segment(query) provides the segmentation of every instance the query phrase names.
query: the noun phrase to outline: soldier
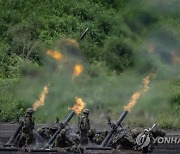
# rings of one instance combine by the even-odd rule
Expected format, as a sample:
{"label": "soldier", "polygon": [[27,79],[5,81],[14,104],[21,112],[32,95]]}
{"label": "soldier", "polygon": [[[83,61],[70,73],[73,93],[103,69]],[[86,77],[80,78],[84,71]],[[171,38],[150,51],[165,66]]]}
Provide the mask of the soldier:
{"label": "soldier", "polygon": [[79,129],[80,141],[81,144],[88,144],[88,136],[90,129],[90,124],[88,114],[89,116],[89,111],[88,109],[84,109],[80,115],[79,117],[79,121],[78,125]]}
{"label": "soldier", "polygon": [[[144,130],[140,128],[130,129],[125,129],[121,131],[117,131],[113,137],[113,139],[111,145],[113,147],[117,149],[128,149],[141,151],[146,152],[152,152],[155,146],[155,145],[152,138],[154,138],[160,136],[165,136],[165,134],[163,131],[156,128],[154,128],[155,126],[154,124],[153,127],[149,128]],[[143,140],[144,139],[146,140]]]}
{"label": "soldier", "polygon": [[62,129],[61,132],[57,137],[55,145],[56,147],[65,148],[73,147],[77,145],[77,144],[69,135],[67,131],[67,129]]}
{"label": "soldier", "polygon": [[159,137],[163,137],[167,134],[162,130],[158,129],[156,126],[156,124],[154,124],[151,128],[147,129],[143,129],[145,130],[143,131],[139,134],[138,135],[136,138],[136,143],[137,143],[134,148],[134,150],[144,151],[143,152],[143,153],[147,153],[152,152],[157,144],[158,143],[154,143],[153,140],[153,138]]}
{"label": "soldier", "polygon": [[35,111],[31,108],[29,108],[26,110],[25,119],[24,117],[24,122],[23,122],[24,124],[22,130],[22,131],[18,145],[20,147],[25,147],[29,144],[33,143],[35,139],[33,134],[34,124],[34,118],[33,120],[32,116],[34,112]]}
{"label": "soldier", "polygon": [[94,139],[93,137],[94,143],[99,144],[101,144],[105,138],[108,134],[108,131],[103,131],[101,132],[97,132],[94,137]]}
{"label": "soldier", "polygon": [[112,138],[111,145],[113,147],[117,149],[132,149],[136,143],[133,137],[132,136],[131,129],[130,131],[127,127],[126,129],[120,129],[116,130],[116,131]]}
{"label": "soldier", "polygon": [[62,124],[59,120],[59,118],[56,118],[56,122],[53,124],[49,126],[43,126],[43,127],[38,129],[37,132],[41,137],[47,140],[50,139]]}
{"label": "soldier", "polygon": [[52,133],[49,127],[45,126],[43,127],[38,129],[37,132],[43,139],[48,140],[50,139],[53,134]]}
{"label": "soldier", "polygon": [[139,128],[131,129],[125,128],[127,129],[117,130],[117,131],[114,135],[112,139],[112,141],[111,146],[119,150],[122,149],[130,150],[134,149],[132,150],[137,150],[137,148],[136,137],[144,130]]}
{"label": "soldier", "polygon": [[90,142],[94,142],[94,138],[96,134],[96,130],[95,129],[91,129],[90,131],[89,129],[88,137],[90,141]]}

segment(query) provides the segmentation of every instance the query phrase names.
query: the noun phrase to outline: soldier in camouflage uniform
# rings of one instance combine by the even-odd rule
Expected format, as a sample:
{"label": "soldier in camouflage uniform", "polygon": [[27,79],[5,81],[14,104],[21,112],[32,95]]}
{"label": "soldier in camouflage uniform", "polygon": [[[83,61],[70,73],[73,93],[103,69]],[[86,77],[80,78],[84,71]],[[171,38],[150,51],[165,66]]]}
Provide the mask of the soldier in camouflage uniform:
{"label": "soldier in camouflage uniform", "polygon": [[[151,141],[153,141],[152,138],[153,137],[155,138],[159,136],[165,136],[165,132],[157,128],[146,129],[144,130],[141,128],[137,128],[133,129],[129,129],[125,130],[127,129],[118,132],[118,130],[113,137],[112,141],[111,146],[117,149],[128,149],[141,151],[142,150],[144,152],[152,152],[153,148],[154,150],[155,144]],[[140,134],[144,135],[143,134],[148,136],[150,140],[149,144],[147,146],[143,147],[137,145],[137,138]]]}
{"label": "soldier in camouflage uniform", "polygon": [[108,133],[108,131],[104,131],[100,132],[97,132],[94,137],[93,139],[95,141],[93,142],[99,145],[101,144],[107,135]]}
{"label": "soldier in camouflage uniform", "polygon": [[38,129],[37,132],[43,139],[48,140],[51,138],[58,129],[62,123],[59,121],[59,118],[56,118],[56,122],[53,124],[49,126],[43,126],[43,127]]}
{"label": "soldier in camouflage uniform", "polygon": [[90,130],[90,126],[89,117],[88,118],[89,114],[89,110],[88,109],[84,109],[80,115],[79,117],[78,128],[79,128],[80,142],[82,144],[88,144],[89,140],[88,139],[88,135]]}
{"label": "soldier in camouflage uniform", "polygon": [[67,129],[62,129],[61,132],[57,137],[55,145],[57,147],[64,148],[68,148],[76,146],[77,144],[70,136],[67,131]]}
{"label": "soldier in camouflage uniform", "polygon": [[155,124],[150,128],[149,129],[145,129],[138,134],[136,138],[136,144],[133,149],[135,150],[142,151],[145,153],[147,153],[152,152],[157,144],[158,143],[154,143],[153,140],[153,138],[159,137],[163,137],[167,134],[164,131],[159,129],[160,128],[157,128]]}
{"label": "soldier in camouflage uniform", "polygon": [[20,147],[25,147],[29,144],[33,143],[35,139],[33,134],[34,124],[34,120],[32,116],[34,112],[35,111],[31,108],[29,108],[26,110],[25,119],[24,117],[24,122],[23,122],[24,124],[22,128],[22,131],[18,145]]}
{"label": "soldier in camouflage uniform", "polygon": [[136,144],[136,143],[135,139],[138,134],[135,133],[140,133],[139,130],[135,129],[131,129],[133,130],[127,128],[125,129],[121,129],[117,130],[115,134],[114,134],[112,139],[111,146],[117,149],[133,149],[133,148]]}
{"label": "soldier in camouflage uniform", "polygon": [[103,140],[104,140],[108,133],[108,131],[98,131],[98,133],[95,129],[91,129],[89,132],[88,136],[91,143],[94,143],[99,145],[100,144],[101,144]]}

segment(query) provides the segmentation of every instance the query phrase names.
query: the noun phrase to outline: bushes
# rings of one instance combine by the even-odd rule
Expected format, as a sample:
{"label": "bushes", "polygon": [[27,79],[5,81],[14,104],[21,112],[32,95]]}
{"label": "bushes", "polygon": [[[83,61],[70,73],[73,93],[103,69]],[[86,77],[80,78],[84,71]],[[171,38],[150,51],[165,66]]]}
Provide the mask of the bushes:
{"label": "bushes", "polygon": [[177,112],[178,114],[180,110],[179,111],[180,107],[180,82],[178,79],[177,81],[173,83],[173,95],[170,101],[170,105],[174,111],[174,108]]}
{"label": "bushes", "polygon": [[9,98],[3,99],[1,97],[0,102],[1,102],[0,109],[1,109],[0,116],[0,121],[17,121],[18,117],[20,117],[24,115],[25,111],[28,106],[26,106],[24,102],[21,102],[8,97]]}
{"label": "bushes", "polygon": [[[0,2],[2,3],[1,8],[0,6],[2,17],[2,25],[1,25],[4,35],[1,39],[6,42],[9,47],[9,52],[12,53],[12,52],[23,57],[36,61],[38,60],[38,50],[41,46],[45,44],[51,45],[56,38],[61,37],[69,37],[78,38],[81,32],[87,27],[91,28],[90,29],[88,38],[84,40],[85,44],[90,43],[91,48],[86,47],[80,41],[80,45],[84,48],[81,49],[90,61],[95,60],[101,59],[100,54],[101,49],[104,45],[108,37],[109,36],[114,35],[113,31],[113,26],[117,19],[116,16],[120,16],[114,9],[115,6],[120,6],[124,1],[119,2],[115,0],[111,1],[86,1],[77,2],[73,0],[67,3],[66,1],[38,1],[34,2],[26,1],[16,1],[8,0],[6,4],[5,1]],[[116,66],[114,68],[111,64],[110,68],[119,71],[121,70]],[[107,59],[102,59],[103,61]],[[107,61],[107,66],[109,63]]]}
{"label": "bushes", "polygon": [[12,54],[8,56],[5,56],[0,67],[1,69],[1,73],[2,73],[0,77],[0,79],[19,79],[21,75],[21,67],[23,63],[23,59],[19,56],[16,55],[16,54]]}
{"label": "bushes", "polygon": [[0,83],[0,121],[16,121],[18,116],[22,116],[22,113],[23,115],[25,109],[27,108],[28,104],[14,98],[12,94],[10,93],[10,89],[12,86],[13,85],[18,83],[18,80],[16,79],[10,79],[2,80],[1,78]]}
{"label": "bushes", "polygon": [[[0,79],[12,79],[19,80],[21,77],[21,65],[23,65],[25,60],[27,60],[39,64],[40,49],[53,44],[54,40],[64,37],[73,38],[79,40],[80,33],[88,27],[89,31],[87,35],[83,40],[79,42],[83,54],[90,63],[105,63],[110,70],[111,71],[120,73],[130,67],[134,67],[134,59],[137,47],[152,29],[150,27],[157,27],[165,23],[169,26],[172,24],[179,25],[177,17],[175,18],[168,14],[163,15],[163,10],[160,11],[154,6],[155,2],[147,1],[149,2],[139,1],[127,2],[124,0],[72,0],[68,1],[64,0],[59,1],[55,0],[38,0],[34,1],[22,0],[0,0],[0,13],[1,19],[0,30]],[[15,115],[19,113],[14,112],[12,116],[7,115],[14,110],[20,109],[20,114],[24,111],[24,108],[26,108],[20,100],[14,100],[8,93],[6,89],[4,89],[5,93],[1,97],[1,108],[3,108],[2,116],[4,120],[15,119]],[[179,105],[179,93],[172,98],[172,100],[170,104]],[[149,71],[150,65],[142,67],[145,68],[142,72]],[[10,80],[7,80],[7,86],[11,86]]]}
{"label": "bushes", "polygon": [[129,45],[122,40],[123,39],[118,38],[110,37],[107,41],[104,48],[103,49],[103,53],[102,58],[103,56],[107,66],[109,66],[112,70],[114,69],[118,72],[120,73],[121,72],[133,64],[133,54],[132,50]]}

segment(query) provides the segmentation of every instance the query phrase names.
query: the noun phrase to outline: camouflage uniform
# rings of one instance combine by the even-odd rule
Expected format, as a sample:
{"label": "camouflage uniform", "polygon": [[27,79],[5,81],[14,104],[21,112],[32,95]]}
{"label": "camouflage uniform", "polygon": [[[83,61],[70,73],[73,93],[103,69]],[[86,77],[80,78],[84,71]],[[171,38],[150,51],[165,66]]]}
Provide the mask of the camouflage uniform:
{"label": "camouflage uniform", "polygon": [[97,132],[94,137],[94,139],[93,137],[94,143],[99,144],[101,144],[107,135],[109,133],[106,131],[102,132]]}
{"label": "camouflage uniform", "polygon": [[94,129],[93,129],[89,130],[89,132],[88,137],[91,143],[100,144],[101,144],[103,140],[104,140],[108,133],[108,131],[97,131]]}
{"label": "camouflage uniform", "polygon": [[94,138],[96,133],[96,130],[95,129],[91,129],[90,131],[89,129],[88,137],[90,141],[90,142],[94,142]]}
{"label": "camouflage uniform", "polygon": [[42,138],[47,140],[50,139],[53,134],[52,133],[50,129],[51,128],[44,126],[46,127],[39,128],[37,131],[37,132]]}
{"label": "camouflage uniform", "polygon": [[[146,140],[145,138],[146,141],[149,140],[149,142],[146,142],[147,143],[149,144],[145,145],[145,142],[144,140],[143,146],[139,146],[138,144],[133,148],[136,150],[142,151],[141,150],[145,153],[147,153],[152,152],[157,144],[158,143],[154,143],[153,140],[153,138],[159,137],[163,137],[167,134],[162,130],[161,130],[156,127],[154,128],[146,129],[139,134],[140,136],[142,135],[146,136]],[[138,139],[138,136],[137,137]]]}
{"label": "camouflage uniform", "polygon": [[[140,128],[134,128],[136,129],[126,130],[126,129],[122,131],[117,131],[113,137],[111,144],[111,146],[117,149],[128,149],[141,151],[142,150],[144,152],[152,152],[155,146],[152,139],[153,137],[155,138],[159,136],[165,136],[165,134],[162,130],[155,128],[154,128],[151,130],[146,129],[144,130]],[[137,136],[141,134],[147,135],[150,141],[148,145],[144,147],[139,146],[137,143]]]}
{"label": "camouflage uniform", "polygon": [[70,134],[68,134],[66,129],[62,129],[61,132],[57,137],[55,145],[57,147],[64,148],[73,147],[71,146],[75,146],[78,144],[68,135]]}
{"label": "camouflage uniform", "polygon": [[[154,145],[152,141],[152,137],[163,136],[164,134],[161,130],[157,129],[154,129],[148,132],[146,133],[146,129],[144,130],[140,128],[134,128],[136,129],[126,130],[126,129],[122,131],[117,131],[113,137],[112,141],[111,146],[117,149],[129,149],[138,150],[146,152],[148,151],[149,152],[153,150],[155,145]],[[149,145],[144,148],[139,147],[137,144],[137,143],[136,139],[139,134],[142,134],[140,133],[145,133],[147,135],[147,133],[150,135],[148,135],[150,139],[150,141]]]}
{"label": "camouflage uniform", "polygon": [[34,125],[34,121],[32,117],[32,115],[34,112],[32,108],[28,108],[26,112],[26,114],[24,120],[24,124],[22,128],[22,131],[18,145],[20,147],[27,146],[29,144],[33,143],[33,142],[35,139],[33,133]]}
{"label": "camouflage uniform", "polygon": [[38,129],[37,132],[42,138],[46,139],[50,139],[58,129],[59,128],[61,123],[60,124],[59,120],[55,120],[57,121],[51,126],[45,126],[41,128]]}
{"label": "camouflage uniform", "polygon": [[84,109],[79,117],[79,121],[78,125],[79,129],[80,141],[81,144],[87,144],[88,142],[88,136],[90,129],[90,124],[88,116],[89,115],[89,111],[88,109]]}
{"label": "camouflage uniform", "polygon": [[120,129],[118,130],[117,130],[113,136],[110,144],[113,148],[120,149],[132,149],[134,147],[135,143],[135,141],[133,137],[132,131],[128,129]]}

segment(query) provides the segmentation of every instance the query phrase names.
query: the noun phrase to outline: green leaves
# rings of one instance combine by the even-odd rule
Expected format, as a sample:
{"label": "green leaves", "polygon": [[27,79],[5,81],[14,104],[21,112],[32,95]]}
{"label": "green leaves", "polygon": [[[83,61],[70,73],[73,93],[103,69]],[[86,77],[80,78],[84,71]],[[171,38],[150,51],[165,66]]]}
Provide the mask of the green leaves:
{"label": "green leaves", "polygon": [[106,42],[105,46],[102,51],[102,58],[103,56],[107,66],[108,66],[112,69],[114,69],[119,73],[123,71],[133,64],[133,52],[131,48],[123,39],[116,37],[110,37]]}

